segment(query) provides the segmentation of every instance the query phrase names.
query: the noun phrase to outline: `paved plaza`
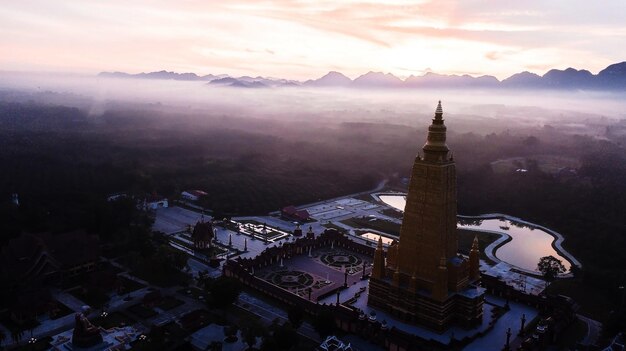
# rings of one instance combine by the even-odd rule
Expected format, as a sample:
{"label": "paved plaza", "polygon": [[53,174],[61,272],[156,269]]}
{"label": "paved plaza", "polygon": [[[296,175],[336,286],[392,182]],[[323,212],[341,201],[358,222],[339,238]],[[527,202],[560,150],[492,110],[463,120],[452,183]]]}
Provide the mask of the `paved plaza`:
{"label": "paved plaza", "polygon": [[199,212],[189,210],[179,207],[173,206],[175,207],[162,208],[156,209],[156,216],[153,228],[154,231],[161,232],[167,234],[171,234],[187,230],[189,225],[193,225],[202,219],[202,214]]}
{"label": "paved plaza", "polygon": [[[361,280],[364,261],[366,274],[370,274],[372,258],[352,253],[340,248],[324,248],[283,260],[255,272],[256,276],[304,298],[308,298],[308,290],[311,289],[311,300],[333,305],[337,299],[334,291],[338,290],[340,303],[362,309],[366,314],[375,313],[376,320],[427,339],[432,339],[447,344],[454,339],[459,340],[469,337],[477,337],[463,350],[484,350],[497,345],[504,345],[507,327],[513,330],[519,327],[522,314],[526,315],[527,320],[531,320],[538,315],[537,310],[520,303],[510,302],[510,309],[504,312],[499,318],[492,320],[492,312],[501,311],[506,302],[493,296],[487,296],[484,308],[483,322],[474,329],[469,330],[454,326],[442,334],[396,320],[382,311],[367,306],[368,280]],[[366,217],[382,219],[398,223],[402,220],[384,215],[381,211],[390,207],[383,203],[375,204],[377,198],[372,197],[374,202],[362,200],[352,197],[346,197],[321,202],[297,208],[307,210],[315,221],[301,226],[305,234],[311,226],[316,236],[323,232],[328,224],[344,228],[353,240],[359,242],[366,242],[365,238],[358,236],[358,229],[346,225],[340,221],[355,217]],[[511,286],[528,294],[537,295],[543,288],[545,283],[540,279],[529,276],[511,269],[505,262],[492,266],[481,260],[481,272],[504,279]],[[240,257],[254,258],[268,248],[296,239],[290,235],[274,242],[267,242],[217,226],[217,239],[223,244],[232,241],[232,247],[241,250],[246,246],[247,250]],[[166,233],[175,233],[184,229],[198,221],[201,214],[181,208],[158,209],[156,226]],[[291,234],[296,227],[296,223],[275,216],[253,216],[232,218],[236,221],[255,221]],[[191,259],[189,264],[193,272],[198,271],[204,266],[201,262]],[[370,228],[361,228],[372,234],[369,243],[377,240],[379,234],[384,234]],[[348,271],[346,289],[344,285],[344,271]]]}
{"label": "paved plaza", "polygon": [[277,286],[308,299],[308,289],[311,289],[311,301],[317,301],[319,297],[343,286],[347,276],[347,283],[349,287],[362,282],[364,264],[366,276],[371,272],[371,258],[342,249],[336,248],[325,248],[311,251],[311,256],[304,254],[280,261],[259,271],[255,272],[255,275]]}

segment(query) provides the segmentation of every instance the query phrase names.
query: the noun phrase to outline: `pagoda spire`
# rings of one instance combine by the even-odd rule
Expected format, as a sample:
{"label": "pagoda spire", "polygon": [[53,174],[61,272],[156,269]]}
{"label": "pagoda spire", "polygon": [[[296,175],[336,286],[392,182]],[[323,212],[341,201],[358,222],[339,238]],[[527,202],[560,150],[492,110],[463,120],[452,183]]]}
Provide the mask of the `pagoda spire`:
{"label": "pagoda spire", "polygon": [[470,252],[469,258],[470,279],[474,280],[480,278],[480,273],[479,266],[480,268],[479,260],[480,252],[479,247],[479,243],[477,235],[475,235]]}
{"label": "pagoda spire", "polygon": [[438,162],[449,159],[447,156],[449,151],[446,141],[446,131],[447,129],[444,123],[443,114],[443,110],[441,105],[441,101],[439,101],[436,109],[434,118],[432,119],[432,123],[429,127],[427,141],[423,147],[424,155],[424,160],[434,162]]}
{"label": "pagoda spire", "polygon": [[471,249],[477,251],[479,250],[479,242],[477,234],[476,234],[473,240],[472,246]]}
{"label": "pagoda spire", "polygon": [[372,277],[375,278],[380,279],[384,278],[385,274],[385,264],[384,260],[383,251],[382,237],[380,235],[379,238],[376,250],[374,254],[374,259],[372,271]]}

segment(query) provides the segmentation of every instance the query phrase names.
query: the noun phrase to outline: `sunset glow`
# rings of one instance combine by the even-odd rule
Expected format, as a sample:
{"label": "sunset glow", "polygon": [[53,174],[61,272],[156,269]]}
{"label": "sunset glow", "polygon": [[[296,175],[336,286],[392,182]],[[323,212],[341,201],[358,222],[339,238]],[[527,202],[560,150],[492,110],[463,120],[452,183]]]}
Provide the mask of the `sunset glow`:
{"label": "sunset glow", "polygon": [[250,0],[216,1],[55,1],[26,0],[5,2],[0,9],[0,69],[7,71],[64,71],[88,73],[116,70],[134,72],[161,70],[217,74],[277,76],[294,79],[316,78],[331,70],[340,71],[353,78],[368,71],[390,72],[400,77],[423,74],[429,71],[450,74],[494,75],[501,79],[524,69],[541,75],[551,68],[575,67],[588,69],[595,73],[609,64],[624,60],[622,49],[626,43],[626,2],[621,0],[605,1],[600,4],[588,1],[504,1],[490,2],[468,1],[287,1],[254,1]]}

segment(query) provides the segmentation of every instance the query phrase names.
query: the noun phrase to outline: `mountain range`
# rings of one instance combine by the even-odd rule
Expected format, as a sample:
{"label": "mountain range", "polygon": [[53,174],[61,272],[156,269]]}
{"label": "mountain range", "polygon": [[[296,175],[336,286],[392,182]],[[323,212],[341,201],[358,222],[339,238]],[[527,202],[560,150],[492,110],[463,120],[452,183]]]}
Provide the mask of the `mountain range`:
{"label": "mountain range", "polygon": [[528,88],[602,90],[626,90],[626,61],[610,65],[595,75],[587,70],[570,68],[564,70],[552,69],[541,76],[527,71],[515,74],[501,81],[492,76],[486,75],[476,77],[468,75],[446,75],[429,72],[421,76],[410,76],[403,80],[390,73],[374,72],[369,72],[358,77],[353,80],[339,72],[332,71],[317,79],[301,81],[256,76],[232,77],[224,74],[216,75],[211,74],[202,76],[192,73],[180,73],[164,71],[146,73],[132,74],[121,72],[101,72],[98,77],[121,78],[154,79],[189,81],[206,81],[208,85],[238,88],[260,88],[283,87],[338,87],[367,89],[368,88],[454,88],[460,89],[469,88],[513,88],[524,89]]}

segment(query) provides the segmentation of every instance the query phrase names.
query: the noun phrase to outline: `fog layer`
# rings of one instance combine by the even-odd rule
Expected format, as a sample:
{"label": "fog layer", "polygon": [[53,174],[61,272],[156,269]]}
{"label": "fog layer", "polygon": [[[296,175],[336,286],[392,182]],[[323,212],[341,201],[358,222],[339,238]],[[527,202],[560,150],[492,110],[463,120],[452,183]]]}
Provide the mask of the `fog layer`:
{"label": "fog layer", "polygon": [[438,100],[442,100],[446,119],[456,132],[473,132],[482,134],[511,129],[560,125],[574,133],[600,136],[601,129],[619,122],[626,117],[626,92],[519,90],[477,90],[469,89],[449,90],[365,89],[301,88],[222,88],[208,85],[204,82],[106,78],[91,76],[2,72],[0,76],[0,89],[3,100],[24,99],[22,94],[13,95],[11,91],[28,92],[28,99],[38,102],[78,107],[89,112],[89,116],[98,117],[116,104],[130,104],[164,111],[193,112],[199,115],[227,116],[322,123],[347,122],[373,122],[406,125],[416,127],[428,124]]}

